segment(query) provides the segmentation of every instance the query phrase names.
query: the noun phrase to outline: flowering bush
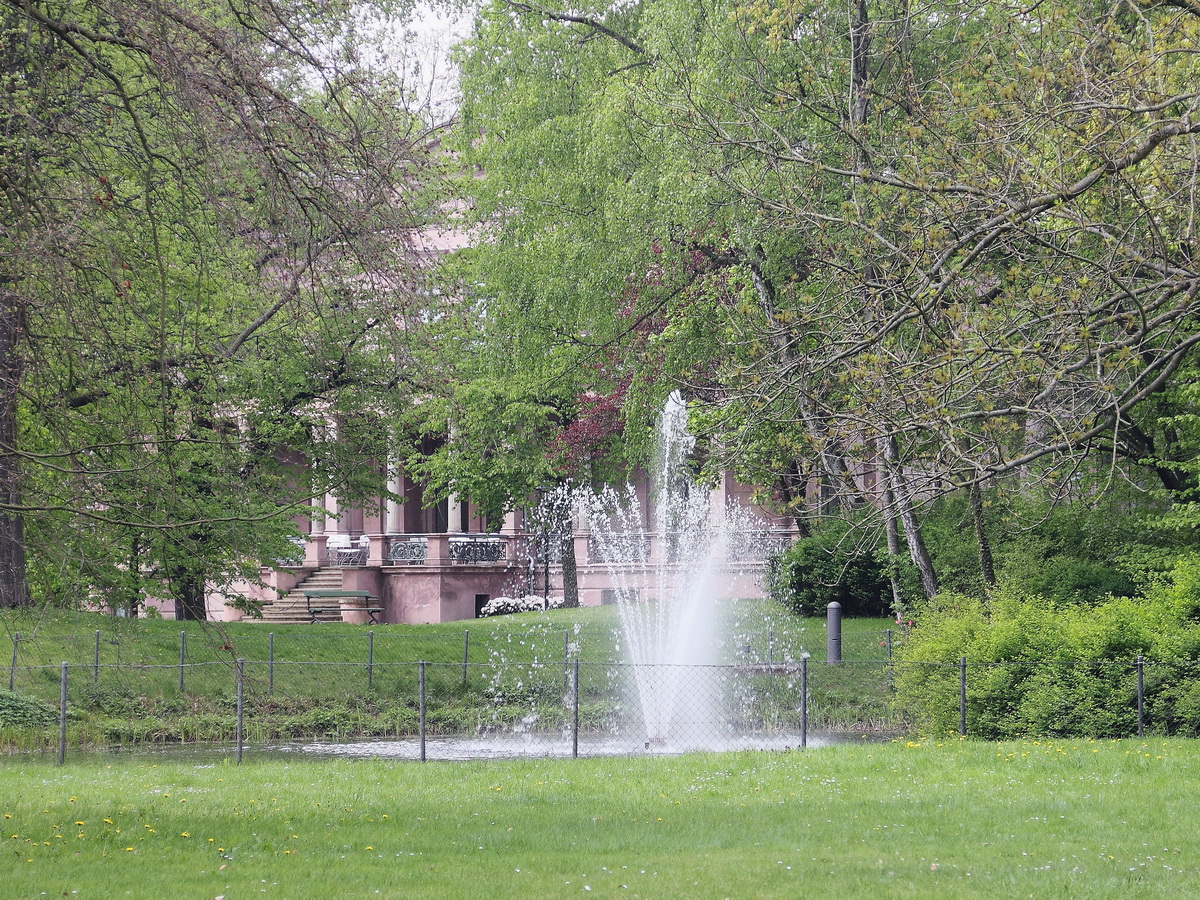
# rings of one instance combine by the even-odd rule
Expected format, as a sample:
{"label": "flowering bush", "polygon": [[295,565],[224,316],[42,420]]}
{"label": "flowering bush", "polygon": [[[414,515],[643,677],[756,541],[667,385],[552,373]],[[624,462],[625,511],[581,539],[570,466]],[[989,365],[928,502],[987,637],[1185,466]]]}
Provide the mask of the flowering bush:
{"label": "flowering bush", "polygon": [[502,596],[491,599],[483,607],[480,612],[480,617],[485,617],[523,612],[541,611],[549,609],[557,609],[563,607],[563,597],[554,597],[546,598],[533,595],[528,595],[521,598],[511,598]]}

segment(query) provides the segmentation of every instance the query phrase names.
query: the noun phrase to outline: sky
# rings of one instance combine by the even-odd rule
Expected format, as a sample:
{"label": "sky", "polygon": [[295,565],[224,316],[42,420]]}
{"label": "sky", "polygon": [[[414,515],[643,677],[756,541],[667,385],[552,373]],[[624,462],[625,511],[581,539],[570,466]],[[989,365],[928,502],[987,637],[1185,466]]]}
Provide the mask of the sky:
{"label": "sky", "polygon": [[372,15],[365,7],[361,16],[360,33],[363,38],[363,54],[370,65],[385,67],[400,75],[415,108],[424,110],[430,123],[444,122],[451,117],[457,107],[458,95],[457,75],[450,57],[453,44],[470,32],[471,13],[466,11],[455,14],[440,4],[419,3],[415,9],[412,20],[406,23],[389,22]]}

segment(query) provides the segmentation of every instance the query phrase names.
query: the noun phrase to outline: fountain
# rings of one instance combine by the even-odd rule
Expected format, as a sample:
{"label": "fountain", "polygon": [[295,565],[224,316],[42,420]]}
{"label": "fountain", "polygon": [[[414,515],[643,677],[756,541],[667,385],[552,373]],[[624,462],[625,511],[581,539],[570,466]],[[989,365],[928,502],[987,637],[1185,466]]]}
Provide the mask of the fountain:
{"label": "fountain", "polygon": [[659,420],[657,458],[653,475],[649,516],[644,516],[639,497],[630,485],[622,491],[610,489],[588,498],[586,513],[595,545],[610,574],[619,611],[626,656],[633,672],[637,701],[645,724],[646,746],[681,748],[703,745],[729,729],[722,720],[721,673],[716,667],[722,661],[718,626],[721,571],[731,520],[737,519],[740,509],[711,510],[707,490],[698,489],[689,475],[688,461],[695,439],[688,431],[686,405],[677,391],[668,398]]}

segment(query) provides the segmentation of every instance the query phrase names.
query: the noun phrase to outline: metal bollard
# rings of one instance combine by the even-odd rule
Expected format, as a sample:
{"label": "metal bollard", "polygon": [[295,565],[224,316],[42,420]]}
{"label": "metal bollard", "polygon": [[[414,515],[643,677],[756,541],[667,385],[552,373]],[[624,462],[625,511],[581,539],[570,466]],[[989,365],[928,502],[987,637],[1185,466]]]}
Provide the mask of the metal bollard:
{"label": "metal bollard", "polygon": [[841,650],[842,641],[841,636],[842,608],[840,603],[834,601],[827,606],[827,664],[834,665],[840,663],[842,657]]}

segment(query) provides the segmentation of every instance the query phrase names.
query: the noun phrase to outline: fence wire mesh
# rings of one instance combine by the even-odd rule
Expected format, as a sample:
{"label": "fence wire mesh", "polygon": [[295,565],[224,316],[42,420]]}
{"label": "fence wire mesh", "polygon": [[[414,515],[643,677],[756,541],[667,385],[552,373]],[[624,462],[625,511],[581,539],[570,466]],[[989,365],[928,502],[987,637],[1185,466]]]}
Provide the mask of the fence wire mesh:
{"label": "fence wire mesh", "polygon": [[7,674],[18,692],[40,698],[49,712],[38,747],[49,748],[65,678],[68,715],[60,738],[77,751],[103,745],[198,743],[232,752],[237,737],[256,750],[426,759],[531,755],[581,755],[800,747],[839,734],[899,734],[916,722],[925,731],[994,739],[1027,735],[1121,737],[1144,733],[1192,733],[1200,690],[1200,663],[1193,661],[1038,661],[907,663],[881,658],[828,664],[803,657],[787,660],[779,647],[735,648],[747,661],[705,666],[635,665],[618,661],[585,661],[567,636],[566,650],[543,656],[527,645],[518,658],[472,661],[469,644],[462,662],[404,661],[400,642],[362,642],[359,634],[352,660],[297,660],[282,652],[264,659],[188,661],[185,645],[175,665],[85,661],[58,666],[15,664]]}

